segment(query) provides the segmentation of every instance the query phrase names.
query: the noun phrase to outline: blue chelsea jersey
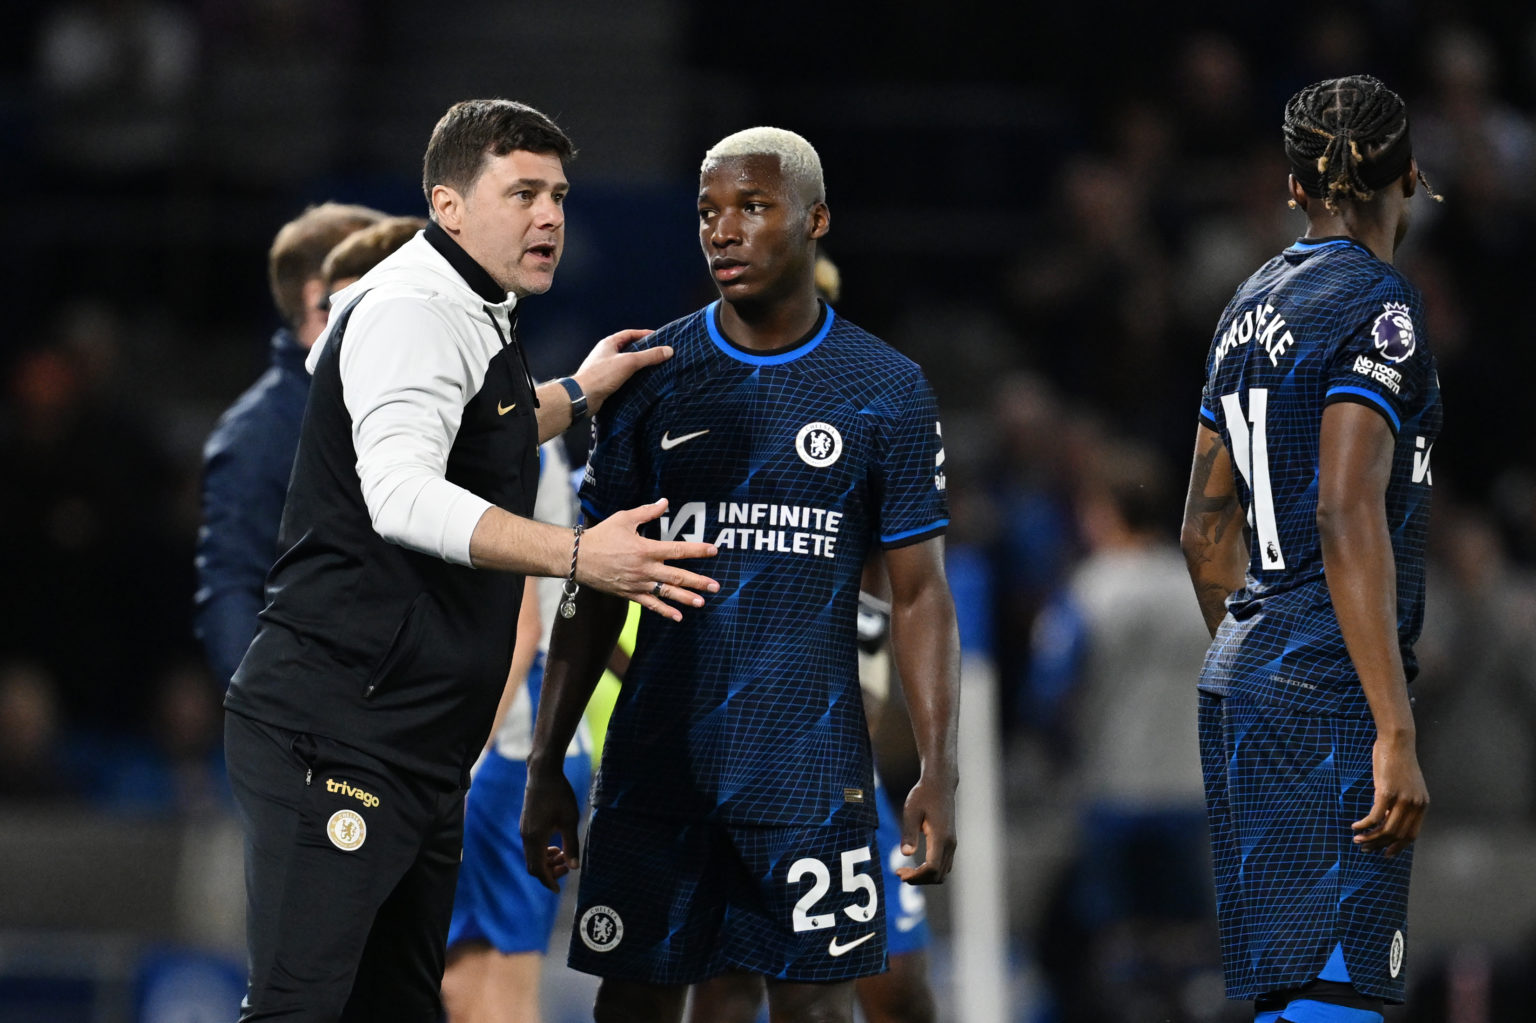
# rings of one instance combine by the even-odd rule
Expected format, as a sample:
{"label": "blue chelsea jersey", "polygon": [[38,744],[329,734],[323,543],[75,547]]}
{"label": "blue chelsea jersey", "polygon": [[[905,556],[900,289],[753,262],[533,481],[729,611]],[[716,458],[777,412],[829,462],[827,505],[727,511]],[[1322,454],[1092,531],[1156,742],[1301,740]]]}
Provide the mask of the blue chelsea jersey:
{"label": "blue chelsea jersey", "polygon": [[605,405],[594,426],[596,441],[581,492],[583,508],[594,519],[666,496],[670,507],[648,535],[717,544],[720,556],[684,565],[718,580],[722,589],[678,624],[647,613],[607,734],[593,805],[634,809],[655,815],[766,825],[875,821],[871,758],[857,675],[855,624],[861,570],[873,543],[895,548],[942,534],[948,520],[940,426],[932,392],[917,365],[824,306],[816,330],[793,346],[767,354],[737,347],[719,329],[717,302],[654,333],[640,346],[672,345],[673,358],[638,375]]}
{"label": "blue chelsea jersey", "polygon": [[1306,712],[1364,714],[1369,711],[1328,593],[1316,520],[1321,422],[1325,406],[1338,401],[1358,402],[1383,416],[1397,439],[1385,504],[1397,576],[1398,637],[1408,679],[1417,673],[1412,647],[1421,629],[1424,604],[1424,555],[1433,477],[1430,460],[1442,418],[1437,368],[1424,334],[1421,296],[1397,270],[1351,239],[1302,240],[1271,260],[1240,287],[1224,313],[1209,351],[1200,420],[1220,433],[1236,467],[1240,497],[1249,517],[1250,559],[1245,586],[1234,595],[1204,665],[1200,687],[1216,693],[1239,692]]}

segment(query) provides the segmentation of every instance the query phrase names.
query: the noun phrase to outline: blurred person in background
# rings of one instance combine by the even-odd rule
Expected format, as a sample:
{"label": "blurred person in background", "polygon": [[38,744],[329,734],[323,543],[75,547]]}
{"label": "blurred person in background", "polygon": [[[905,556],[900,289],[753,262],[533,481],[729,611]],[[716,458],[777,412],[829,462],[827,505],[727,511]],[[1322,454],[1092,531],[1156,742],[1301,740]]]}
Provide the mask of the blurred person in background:
{"label": "blurred person in background", "polygon": [[193,111],[197,96],[201,41],[196,18],[185,5],[157,0],[78,0],[46,5],[47,14],[39,25],[35,55],[35,87],[49,114],[38,123],[49,154],[60,168],[91,181],[113,178],[113,187],[123,188],[123,179],[147,182],[177,165],[192,135]]}
{"label": "blurred person in background", "polygon": [[1486,513],[1468,506],[1437,515],[1424,635],[1418,646],[1422,675],[1415,683],[1415,714],[1428,725],[1420,748],[1425,775],[1435,781],[1437,816],[1461,824],[1536,824],[1536,584],[1528,571],[1512,562],[1502,535]]}
{"label": "blurred person in background", "polygon": [[195,815],[232,809],[221,739],[221,716],[217,694],[210,685],[206,669],[192,657],[167,665],[154,681],[150,735],[144,741],[121,741],[111,744],[94,768],[96,774],[95,793],[103,805],[115,811],[139,814]]}
{"label": "blurred person in background", "polygon": [[326,255],[320,270],[322,296],[318,302],[319,309],[328,314],[331,308],[331,295],[349,286],[420,231],[424,230],[429,222],[426,218],[411,216],[386,217],[347,236]]}
{"label": "blurred person in background", "polygon": [[1424,555],[1432,482],[1430,456],[1441,426],[1439,382],[1417,291],[1391,264],[1410,222],[1410,202],[1422,180],[1412,152],[1406,107],[1382,82],[1364,75],[1319,82],[1296,93],[1284,109],[1291,203],[1307,214],[1307,234],[1243,283],[1222,315],[1210,349],[1182,537],[1188,568],[1213,643],[1200,678],[1199,725],[1228,998],[1253,999],[1259,1023],[1380,1023],[1383,1003],[1404,1000],[1408,884],[1412,851],[1428,803],[1408,685],[1418,670],[1413,654],[1424,613]]}
{"label": "blurred person in background", "polygon": [[271,337],[271,364],[261,377],[225,411],[205,444],[202,489],[203,518],[196,555],[195,628],[218,686],[226,687],[256,631],[258,613],[264,604],[263,585],[277,553],[278,532],[310,383],[304,359],[326,325],[329,292],[321,270],[330,251],[351,234],[376,223],[385,215],[367,207],[327,203],[309,208],[278,231],[268,255],[268,279],[273,301],[284,323]]}
{"label": "blurred person in background", "polygon": [[1196,698],[1189,681],[1198,674],[1210,636],[1201,626],[1182,558],[1169,533],[1178,508],[1160,457],[1143,444],[1110,439],[1086,462],[1078,496],[1078,516],[1087,554],[1071,574],[1055,618],[1073,623],[1074,675],[1061,698],[1069,761],[1064,781],[1082,807],[1077,850],[1036,942],[1065,1019],[1098,1019],[1135,1005],[1131,1019],[1179,1016],[1188,982],[1210,958],[1216,935],[1202,926],[1212,904],[1202,781],[1194,723]]}
{"label": "blurred person in background", "polygon": [[[24,350],[11,365],[0,407],[0,520],[5,540],[0,546],[0,577],[28,582],[0,589],[0,656],[16,655],[43,664],[54,681],[62,713],[73,727],[123,730],[145,724],[153,676],[165,651],[187,647],[185,607],[190,564],[173,510],[183,480],[174,457],[144,406],[130,401],[110,363],[123,345],[120,316],[93,303],[74,303],[65,309],[44,343]],[[85,306],[95,307],[88,316],[76,315]]]}
{"label": "blurred person in background", "polygon": [[23,660],[0,662],[0,803],[32,803],[58,800],[81,794],[80,781],[65,751],[57,683],[41,664]]}

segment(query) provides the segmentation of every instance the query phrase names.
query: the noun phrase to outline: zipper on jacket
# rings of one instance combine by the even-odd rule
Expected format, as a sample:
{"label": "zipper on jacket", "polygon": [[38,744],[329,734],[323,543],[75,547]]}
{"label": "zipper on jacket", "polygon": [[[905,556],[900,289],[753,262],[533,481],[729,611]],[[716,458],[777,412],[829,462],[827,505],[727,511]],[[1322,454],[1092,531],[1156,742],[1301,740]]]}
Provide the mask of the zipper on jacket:
{"label": "zipper on jacket", "polygon": [[510,337],[502,331],[500,323],[491,307],[483,305],[483,310],[489,317],[503,349],[511,348],[517,356],[535,409],[539,407],[537,396],[537,387],[528,365],[525,354],[517,337],[515,313],[510,315]]}

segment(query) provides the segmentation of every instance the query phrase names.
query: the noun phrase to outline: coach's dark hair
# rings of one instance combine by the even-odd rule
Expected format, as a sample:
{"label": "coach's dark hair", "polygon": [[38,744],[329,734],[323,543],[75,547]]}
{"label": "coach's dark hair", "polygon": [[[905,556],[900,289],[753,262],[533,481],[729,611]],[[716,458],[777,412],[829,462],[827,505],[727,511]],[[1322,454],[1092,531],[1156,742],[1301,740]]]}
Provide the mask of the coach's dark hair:
{"label": "coach's dark hair", "polygon": [[487,155],[500,156],[516,150],[538,153],[553,153],[568,163],[577,153],[570,139],[550,118],[533,108],[519,102],[501,99],[480,99],[459,102],[450,108],[436,124],[427,147],[423,164],[423,189],[430,207],[432,188],[441,183],[463,194],[470,189],[481,172]]}
{"label": "coach's dark hair", "polygon": [[[1293,174],[1308,195],[1322,199],[1329,211],[1337,212],[1341,202],[1369,202],[1381,188],[1400,178],[1409,169],[1412,153],[1407,112],[1402,98],[1371,75],[1357,75],[1317,82],[1296,93],[1286,105],[1283,125],[1286,154]],[[1422,174],[1419,181],[1433,194]]]}

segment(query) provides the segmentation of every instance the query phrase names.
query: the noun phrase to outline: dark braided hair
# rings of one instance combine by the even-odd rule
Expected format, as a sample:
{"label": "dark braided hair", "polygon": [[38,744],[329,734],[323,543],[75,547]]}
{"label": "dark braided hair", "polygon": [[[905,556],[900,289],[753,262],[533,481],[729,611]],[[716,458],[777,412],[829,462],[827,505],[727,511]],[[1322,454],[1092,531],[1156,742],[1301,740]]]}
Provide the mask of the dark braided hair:
{"label": "dark braided hair", "polygon": [[[1322,199],[1328,211],[1337,213],[1341,202],[1369,202],[1379,189],[1399,178],[1410,166],[1412,154],[1407,113],[1403,99],[1377,79],[1365,74],[1321,81],[1299,91],[1286,105],[1283,124],[1286,153],[1294,175],[1307,194]],[[1420,172],[1419,180],[1437,201],[1441,200]]]}

